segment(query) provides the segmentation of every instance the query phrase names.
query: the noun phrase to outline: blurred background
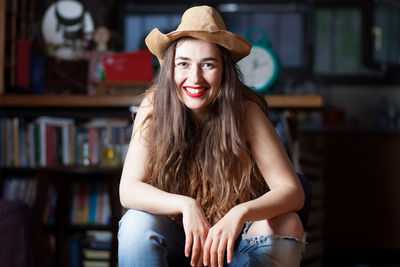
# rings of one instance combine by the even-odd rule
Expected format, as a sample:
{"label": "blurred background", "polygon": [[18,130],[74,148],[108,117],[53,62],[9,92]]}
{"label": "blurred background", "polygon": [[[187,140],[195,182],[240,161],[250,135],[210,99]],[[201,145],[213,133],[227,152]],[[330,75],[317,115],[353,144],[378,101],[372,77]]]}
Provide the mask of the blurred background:
{"label": "blurred background", "polygon": [[6,266],[68,266],[72,267],[117,266],[117,223],[124,211],[119,204],[118,186],[121,169],[131,132],[131,124],[142,94],[149,87],[159,67],[157,60],[147,50],[143,40],[154,27],[167,34],[176,28],[184,11],[191,6],[207,4],[216,8],[224,18],[227,29],[248,39],[253,45],[253,56],[239,62],[245,83],[264,96],[270,107],[271,118],[298,172],[305,175],[313,188],[307,226],[308,242],[301,266],[400,266],[400,86],[400,0],[219,1],[105,0],[5,0],[0,3],[0,182],[0,236],[0,262]]}

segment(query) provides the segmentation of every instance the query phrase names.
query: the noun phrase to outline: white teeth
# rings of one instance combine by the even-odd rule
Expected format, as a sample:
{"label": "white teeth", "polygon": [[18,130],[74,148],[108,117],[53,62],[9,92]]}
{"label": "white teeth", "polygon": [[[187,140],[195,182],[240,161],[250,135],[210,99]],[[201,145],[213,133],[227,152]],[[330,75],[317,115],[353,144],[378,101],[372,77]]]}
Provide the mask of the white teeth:
{"label": "white teeth", "polygon": [[198,89],[190,88],[186,87],[186,90],[191,93],[193,94],[197,94],[201,92],[202,91],[204,90],[202,89]]}

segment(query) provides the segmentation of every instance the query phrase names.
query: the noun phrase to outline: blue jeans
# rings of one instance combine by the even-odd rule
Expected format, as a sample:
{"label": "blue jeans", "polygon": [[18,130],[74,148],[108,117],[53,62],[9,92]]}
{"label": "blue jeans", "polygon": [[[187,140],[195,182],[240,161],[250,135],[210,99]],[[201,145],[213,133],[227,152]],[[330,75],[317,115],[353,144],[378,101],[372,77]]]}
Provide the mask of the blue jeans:
{"label": "blue jeans", "polygon": [[[118,255],[120,267],[157,267],[168,266],[177,267],[190,266],[190,258],[186,258],[184,254],[185,235],[182,226],[178,225],[167,216],[161,215],[156,215],[141,211],[130,209],[125,214],[120,221],[118,237],[119,242]],[[253,237],[247,236],[247,231],[251,223],[246,223],[242,233],[236,240],[233,260],[229,265],[225,262],[224,266],[235,267],[281,266],[286,267],[299,266],[301,258],[305,245],[305,240],[291,237],[277,236],[274,235]]]}

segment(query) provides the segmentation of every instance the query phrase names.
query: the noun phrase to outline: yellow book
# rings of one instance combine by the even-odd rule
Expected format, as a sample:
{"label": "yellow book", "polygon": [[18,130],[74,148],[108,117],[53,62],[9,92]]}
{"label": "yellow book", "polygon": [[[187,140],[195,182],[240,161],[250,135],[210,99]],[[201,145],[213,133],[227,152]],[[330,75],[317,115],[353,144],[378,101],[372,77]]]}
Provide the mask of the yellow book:
{"label": "yellow book", "polygon": [[111,254],[109,250],[99,250],[89,249],[85,249],[83,250],[84,254],[84,257],[87,259],[106,260],[109,260]]}

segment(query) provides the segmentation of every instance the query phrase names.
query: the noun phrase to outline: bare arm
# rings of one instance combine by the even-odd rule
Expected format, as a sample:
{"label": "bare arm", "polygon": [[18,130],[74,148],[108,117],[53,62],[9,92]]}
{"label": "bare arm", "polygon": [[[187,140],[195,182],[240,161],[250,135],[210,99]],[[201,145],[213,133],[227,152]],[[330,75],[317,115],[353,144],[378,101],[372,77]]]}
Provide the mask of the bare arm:
{"label": "bare arm", "polygon": [[262,196],[257,199],[239,205],[243,212],[243,221],[252,221],[271,218],[288,212],[301,209],[304,203],[304,193],[296,173],[277,135],[274,127],[270,121],[257,105],[253,102],[246,102],[246,109],[247,111],[245,120],[246,133],[247,139],[250,144],[251,150],[258,166],[270,190]]}
{"label": "bare arm", "polygon": [[187,197],[168,193],[158,189],[146,183],[147,178],[145,172],[145,165],[148,155],[147,141],[145,140],[146,130],[142,128],[143,121],[151,110],[151,103],[146,97],[142,102],[135,119],[132,136],[123,169],[119,188],[120,194],[120,200],[123,207],[128,208],[132,208],[145,211],[156,214],[172,215],[182,213]]}

